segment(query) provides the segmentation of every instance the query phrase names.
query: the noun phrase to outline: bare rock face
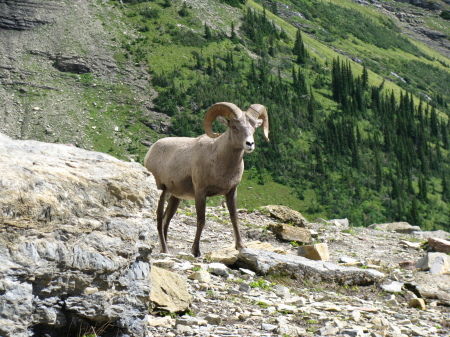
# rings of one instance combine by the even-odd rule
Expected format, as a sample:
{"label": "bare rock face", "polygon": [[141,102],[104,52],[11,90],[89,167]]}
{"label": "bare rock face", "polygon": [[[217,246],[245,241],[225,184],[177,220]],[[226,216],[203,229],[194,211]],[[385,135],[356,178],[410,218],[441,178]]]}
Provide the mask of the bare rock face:
{"label": "bare rock face", "polygon": [[60,7],[59,1],[39,0],[9,0],[11,1],[1,0],[0,3],[0,29],[23,30],[28,30],[40,25],[48,24],[52,22],[52,19],[50,13],[56,10]]}
{"label": "bare rock face", "polygon": [[24,337],[45,332],[46,336],[64,336],[85,331],[91,326],[101,326],[106,323],[124,335],[143,336],[150,302],[150,256],[156,237],[152,230],[153,212],[158,195],[151,175],[139,164],[120,161],[106,154],[86,151],[72,146],[31,141],[17,141],[0,134],[0,289],[0,337]]}

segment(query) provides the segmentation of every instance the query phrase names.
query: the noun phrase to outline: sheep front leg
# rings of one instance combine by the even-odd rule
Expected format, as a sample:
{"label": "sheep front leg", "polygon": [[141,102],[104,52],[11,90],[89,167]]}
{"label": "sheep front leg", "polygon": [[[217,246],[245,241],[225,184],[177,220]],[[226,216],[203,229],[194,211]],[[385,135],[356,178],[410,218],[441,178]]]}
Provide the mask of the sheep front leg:
{"label": "sheep front leg", "polygon": [[195,202],[197,217],[197,228],[195,237],[193,245],[191,250],[192,254],[196,257],[199,257],[201,254],[199,246],[200,246],[200,238],[205,225],[206,200],[206,194],[204,193],[197,193],[195,197]]}
{"label": "sheep front leg", "polygon": [[169,199],[168,202],[163,218],[163,231],[166,244],[167,244],[168,234],[168,229],[170,222],[174,215],[179,205],[180,201],[180,199],[172,195]]}
{"label": "sheep front leg", "polygon": [[239,227],[237,212],[236,200],[237,194],[237,188],[233,188],[233,189],[229,191],[226,195],[226,201],[227,207],[229,211],[230,217],[233,227],[235,238],[235,247],[238,251],[246,247],[241,237]]}
{"label": "sheep front leg", "polygon": [[166,198],[167,192],[165,188],[162,191],[158,204],[157,211],[157,229],[162,253],[168,253],[166,238],[164,232],[163,224],[164,212],[164,206]]}

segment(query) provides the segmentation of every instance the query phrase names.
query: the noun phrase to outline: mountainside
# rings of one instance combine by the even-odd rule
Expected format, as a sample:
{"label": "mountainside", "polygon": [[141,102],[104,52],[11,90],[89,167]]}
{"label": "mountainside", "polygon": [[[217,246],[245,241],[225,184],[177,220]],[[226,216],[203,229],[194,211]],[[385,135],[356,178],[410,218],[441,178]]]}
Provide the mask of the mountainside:
{"label": "mountainside", "polygon": [[[246,157],[245,188],[239,191],[242,206],[253,208],[269,198],[273,204],[286,202],[310,217],[349,217],[353,225],[367,225],[377,222],[406,220],[425,229],[450,228],[450,150],[449,125],[450,77],[449,4],[439,1],[406,3],[389,1],[240,1],[236,0],[158,1],[46,1],[0,1],[0,130],[14,138],[67,143],[141,161],[149,145],[160,137],[170,135],[196,136],[202,133],[202,118],[207,108],[217,101],[231,101],[244,108],[253,102],[268,106],[271,126],[271,144],[265,144],[258,132],[256,152]],[[290,187],[274,194],[275,183]],[[292,199],[281,199],[286,192],[292,194]]]}

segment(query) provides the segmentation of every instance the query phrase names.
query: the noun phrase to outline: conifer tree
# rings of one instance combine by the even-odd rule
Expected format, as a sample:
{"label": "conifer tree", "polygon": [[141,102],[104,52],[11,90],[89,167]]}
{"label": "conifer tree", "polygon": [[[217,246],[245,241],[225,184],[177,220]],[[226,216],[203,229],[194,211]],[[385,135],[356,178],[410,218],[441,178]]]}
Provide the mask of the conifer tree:
{"label": "conifer tree", "polygon": [[363,67],[362,80],[362,86],[364,90],[368,88],[369,80],[368,70],[367,70],[366,66]]}
{"label": "conifer tree", "polygon": [[206,40],[208,40],[212,39],[212,33],[210,28],[206,23],[206,21],[204,25],[205,31],[204,36]]}
{"label": "conifer tree", "polygon": [[302,35],[300,29],[297,29],[296,38],[292,52],[293,52],[294,56],[296,56],[296,63],[301,64],[305,63],[308,57],[308,53],[305,47],[302,39]]}

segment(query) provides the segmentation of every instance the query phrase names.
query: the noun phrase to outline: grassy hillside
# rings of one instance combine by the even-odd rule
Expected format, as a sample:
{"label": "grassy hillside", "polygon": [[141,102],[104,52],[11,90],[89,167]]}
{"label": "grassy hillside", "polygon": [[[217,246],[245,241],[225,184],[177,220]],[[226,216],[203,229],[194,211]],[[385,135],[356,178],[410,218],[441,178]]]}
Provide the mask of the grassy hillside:
{"label": "grassy hillside", "polygon": [[[367,225],[375,222],[405,220],[425,228],[448,228],[449,219],[450,178],[448,132],[450,89],[450,60],[444,55],[417,40],[411,40],[400,27],[400,23],[375,6],[362,6],[346,0],[327,2],[291,1],[276,2],[234,1],[136,1],[113,3],[124,13],[124,20],[138,31],[134,39],[124,38],[121,43],[125,52],[119,57],[147,67],[152,76],[152,85],[159,95],[153,100],[154,110],[170,116],[173,124],[170,133],[174,135],[196,136],[202,133],[202,117],[209,106],[218,101],[231,101],[243,107],[256,102],[267,105],[270,116],[272,142],[266,145],[258,132],[257,139],[259,147],[256,152],[246,158],[247,173],[240,189],[240,206],[253,208],[268,203],[288,204],[310,217],[348,217],[354,225]],[[147,148],[139,144],[133,150],[141,159]],[[293,48],[299,43],[304,46],[305,54],[301,58]],[[434,22],[448,27],[448,21],[433,17]],[[150,134],[153,141],[161,136]]]}

